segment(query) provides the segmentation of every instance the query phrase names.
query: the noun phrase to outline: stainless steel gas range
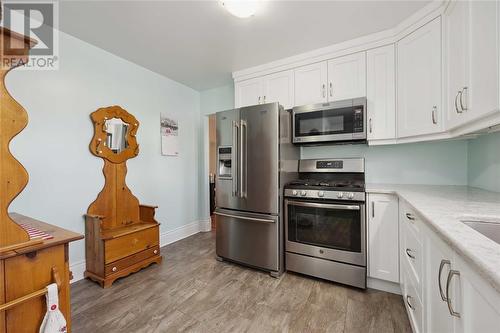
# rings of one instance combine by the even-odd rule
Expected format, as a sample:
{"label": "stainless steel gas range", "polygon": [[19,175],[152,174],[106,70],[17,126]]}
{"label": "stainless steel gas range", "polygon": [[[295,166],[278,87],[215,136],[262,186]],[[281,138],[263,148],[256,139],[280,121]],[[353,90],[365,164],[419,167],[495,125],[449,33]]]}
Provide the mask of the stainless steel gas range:
{"label": "stainless steel gas range", "polygon": [[366,232],[364,159],[325,159],[321,160],[300,160],[299,165],[299,179],[286,185],[284,193],[286,243],[285,241],[286,261],[286,269],[292,271],[333,281],[361,288],[366,288]]}

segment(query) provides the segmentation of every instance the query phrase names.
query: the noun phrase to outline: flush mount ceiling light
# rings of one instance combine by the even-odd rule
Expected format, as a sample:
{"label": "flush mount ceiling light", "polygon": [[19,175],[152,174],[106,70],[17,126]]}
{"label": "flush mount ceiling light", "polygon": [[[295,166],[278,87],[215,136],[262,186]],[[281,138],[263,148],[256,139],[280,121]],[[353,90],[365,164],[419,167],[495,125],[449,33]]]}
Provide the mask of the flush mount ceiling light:
{"label": "flush mount ceiling light", "polygon": [[260,7],[262,1],[232,0],[221,0],[220,2],[223,7],[230,13],[235,16],[241,18],[247,18],[254,15]]}

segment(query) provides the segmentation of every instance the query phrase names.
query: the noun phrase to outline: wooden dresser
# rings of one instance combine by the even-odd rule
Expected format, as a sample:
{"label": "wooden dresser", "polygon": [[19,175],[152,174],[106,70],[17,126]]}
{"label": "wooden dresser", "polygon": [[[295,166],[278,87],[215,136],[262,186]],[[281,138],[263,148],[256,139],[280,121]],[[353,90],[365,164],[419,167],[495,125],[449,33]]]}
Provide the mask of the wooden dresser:
{"label": "wooden dresser", "polygon": [[32,39],[0,27],[0,186],[0,333],[29,333],[38,332],[46,311],[45,295],[49,284],[54,283],[58,284],[60,309],[67,321],[67,332],[71,331],[70,297],[69,286],[71,275],[69,270],[68,249],[69,242],[84,238],[83,236],[18,214],[8,213],[8,207],[28,183],[28,174],[22,165],[14,158],[9,149],[10,141],[24,129],[28,122],[27,113],[10,95],[5,86],[5,77],[10,70],[27,62],[29,50],[36,42]]}
{"label": "wooden dresser", "polygon": [[94,126],[95,133],[90,145],[91,153],[104,159],[104,167],[105,185],[95,201],[89,207],[86,216],[86,269],[85,276],[101,284],[102,287],[109,287],[117,279],[128,275],[154,263],[161,263],[162,259],[159,247],[159,224],[154,218],[156,206],[140,205],[138,200],[126,185],[125,179],[127,171],[126,164],[127,159],[137,156],[139,151],[135,136],[139,125],[138,121],[130,114],[119,106],[112,106],[96,110],[91,116]]}

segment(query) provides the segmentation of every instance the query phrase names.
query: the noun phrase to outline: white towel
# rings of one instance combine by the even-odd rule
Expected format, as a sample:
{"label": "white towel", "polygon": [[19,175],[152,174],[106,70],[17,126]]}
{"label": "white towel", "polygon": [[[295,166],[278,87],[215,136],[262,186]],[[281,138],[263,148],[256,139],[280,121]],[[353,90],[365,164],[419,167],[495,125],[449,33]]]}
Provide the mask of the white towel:
{"label": "white towel", "polygon": [[39,332],[42,333],[62,333],[67,332],[66,321],[64,317],[59,308],[58,293],[58,289],[57,284],[53,283],[47,287],[48,291],[46,295],[47,312],[41,325]]}

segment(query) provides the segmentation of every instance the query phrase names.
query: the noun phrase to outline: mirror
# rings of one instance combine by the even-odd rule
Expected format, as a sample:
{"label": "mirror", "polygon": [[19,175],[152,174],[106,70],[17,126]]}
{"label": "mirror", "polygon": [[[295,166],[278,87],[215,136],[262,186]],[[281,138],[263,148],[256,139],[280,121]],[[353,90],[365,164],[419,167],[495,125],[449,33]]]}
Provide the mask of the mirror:
{"label": "mirror", "polygon": [[104,126],[104,130],[107,135],[106,139],[105,144],[113,153],[118,154],[127,149],[129,145],[127,140],[127,136],[130,126],[130,125],[119,118],[112,118],[105,121]]}

